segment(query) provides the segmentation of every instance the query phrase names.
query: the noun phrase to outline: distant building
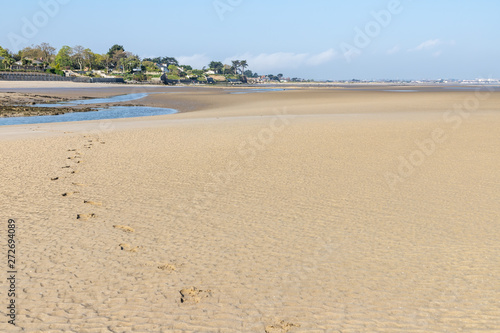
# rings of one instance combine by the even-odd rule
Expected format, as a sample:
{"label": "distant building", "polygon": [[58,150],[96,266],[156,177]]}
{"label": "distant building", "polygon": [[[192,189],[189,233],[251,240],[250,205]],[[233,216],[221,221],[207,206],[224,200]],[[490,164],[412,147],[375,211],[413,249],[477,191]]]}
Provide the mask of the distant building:
{"label": "distant building", "polygon": [[156,65],[161,71],[161,72],[165,73],[169,71],[168,68],[168,64],[156,64]]}

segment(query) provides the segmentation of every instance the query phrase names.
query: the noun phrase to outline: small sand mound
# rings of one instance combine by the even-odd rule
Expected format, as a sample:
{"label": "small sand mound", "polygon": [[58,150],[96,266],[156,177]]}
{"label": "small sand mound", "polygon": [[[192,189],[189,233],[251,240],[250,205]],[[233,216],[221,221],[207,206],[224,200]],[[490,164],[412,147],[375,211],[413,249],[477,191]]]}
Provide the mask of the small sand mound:
{"label": "small sand mound", "polygon": [[181,299],[181,303],[194,304],[195,304],[199,303],[202,299],[207,298],[212,296],[212,294],[211,290],[201,290],[195,287],[191,287],[189,288],[185,288],[181,290],[180,289]]}
{"label": "small sand mound", "polygon": [[267,333],[286,333],[295,327],[300,327],[300,325],[298,325],[290,323],[287,323],[283,320],[278,323],[271,325],[266,326],[265,331]]}
{"label": "small sand mound", "polygon": [[113,228],[121,230],[125,232],[132,233],[136,231],[132,228],[128,226],[118,225],[113,225]]}

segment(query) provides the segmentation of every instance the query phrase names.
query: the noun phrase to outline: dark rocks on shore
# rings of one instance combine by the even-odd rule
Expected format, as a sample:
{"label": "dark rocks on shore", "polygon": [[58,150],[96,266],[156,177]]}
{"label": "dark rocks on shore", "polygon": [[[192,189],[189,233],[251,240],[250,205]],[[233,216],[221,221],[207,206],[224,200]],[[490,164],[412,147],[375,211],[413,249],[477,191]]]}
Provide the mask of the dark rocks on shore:
{"label": "dark rocks on shore", "polygon": [[87,107],[42,107],[24,106],[20,106],[2,105],[0,108],[0,117],[23,117],[36,116],[57,115],[74,112],[82,112],[95,111],[95,108]]}
{"label": "dark rocks on shore", "polygon": [[[57,115],[74,112],[82,112],[95,111],[97,108],[77,106],[79,107],[38,107],[33,105],[47,103],[52,104],[68,100],[69,99],[55,96],[48,96],[35,94],[6,92],[8,93],[0,93],[0,118],[11,117],[27,117],[34,116]],[[82,97],[83,100],[88,97]]]}

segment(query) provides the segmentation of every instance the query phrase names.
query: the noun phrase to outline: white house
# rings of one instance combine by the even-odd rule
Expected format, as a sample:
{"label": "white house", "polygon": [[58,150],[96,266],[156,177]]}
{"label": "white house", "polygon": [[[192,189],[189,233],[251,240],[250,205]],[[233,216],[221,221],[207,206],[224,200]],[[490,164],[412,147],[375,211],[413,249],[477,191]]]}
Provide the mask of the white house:
{"label": "white house", "polygon": [[168,69],[168,65],[166,64],[156,64],[157,67],[164,73],[169,71]]}

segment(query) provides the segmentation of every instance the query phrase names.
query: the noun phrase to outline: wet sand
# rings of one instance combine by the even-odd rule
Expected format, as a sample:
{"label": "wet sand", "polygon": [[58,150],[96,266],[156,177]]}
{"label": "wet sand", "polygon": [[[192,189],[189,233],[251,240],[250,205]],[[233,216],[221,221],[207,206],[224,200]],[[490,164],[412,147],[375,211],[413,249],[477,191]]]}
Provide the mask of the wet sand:
{"label": "wet sand", "polygon": [[[0,330],[40,332],[396,332],[500,332],[500,226],[500,185],[499,158],[500,92],[427,91],[411,93],[316,88],[238,95],[221,88],[153,87],[150,91],[163,92],[133,103],[180,109],[180,114],[135,119],[0,127],[0,159],[3,181],[0,204],[1,220],[16,219],[18,244],[17,329],[1,321]],[[30,92],[65,97],[98,97],[135,92],[142,87],[80,88],[52,92],[32,87]],[[0,279],[1,290],[7,290],[7,280]],[[5,318],[7,308],[2,306],[0,315]]]}

